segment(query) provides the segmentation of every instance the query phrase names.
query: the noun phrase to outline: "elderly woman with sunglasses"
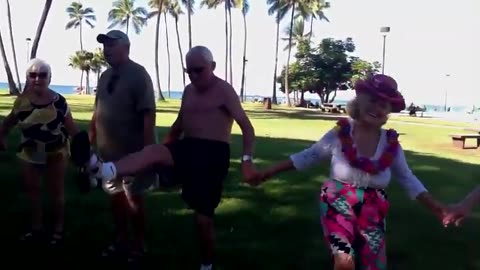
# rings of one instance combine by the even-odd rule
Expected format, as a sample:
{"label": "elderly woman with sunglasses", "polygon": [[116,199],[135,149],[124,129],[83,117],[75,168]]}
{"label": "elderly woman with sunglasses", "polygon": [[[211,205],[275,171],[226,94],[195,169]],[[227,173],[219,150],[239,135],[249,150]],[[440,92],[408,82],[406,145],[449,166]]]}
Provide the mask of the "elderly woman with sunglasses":
{"label": "elderly woman with sunglasses", "polygon": [[[69,157],[68,138],[78,132],[73,120],[69,107],[65,98],[49,88],[51,77],[51,69],[48,63],[39,59],[34,59],[29,63],[26,73],[27,78],[25,90],[14,102],[12,110],[3,122],[0,128],[0,138],[5,148],[4,141],[8,133],[13,127],[18,126],[21,132],[21,140],[17,155],[20,161],[22,174],[27,194],[30,201],[31,211],[31,228],[20,239],[31,242],[37,242],[41,240],[47,240],[52,245],[56,245],[62,242],[64,226],[64,179]],[[51,232],[47,235],[42,223],[41,183],[40,179],[45,171],[53,204],[54,224]]]}
{"label": "elderly woman with sunglasses", "polygon": [[256,184],[280,172],[290,170],[304,170],[324,160],[330,160],[330,176],[321,187],[320,204],[321,222],[325,239],[330,247],[334,262],[334,269],[365,269],[374,270],[387,269],[385,233],[385,221],[389,207],[389,202],[385,191],[393,174],[411,199],[416,199],[441,219],[448,213],[447,208],[431,196],[424,186],[410,170],[395,130],[382,128],[391,112],[399,112],[406,107],[402,96],[397,90],[397,83],[389,76],[377,74],[357,82],[355,86],[357,97],[348,104],[347,109],[350,117],[338,121],[336,126],[309,148],[294,154],[288,159],[278,163],[258,173],[258,176],[252,184]]}

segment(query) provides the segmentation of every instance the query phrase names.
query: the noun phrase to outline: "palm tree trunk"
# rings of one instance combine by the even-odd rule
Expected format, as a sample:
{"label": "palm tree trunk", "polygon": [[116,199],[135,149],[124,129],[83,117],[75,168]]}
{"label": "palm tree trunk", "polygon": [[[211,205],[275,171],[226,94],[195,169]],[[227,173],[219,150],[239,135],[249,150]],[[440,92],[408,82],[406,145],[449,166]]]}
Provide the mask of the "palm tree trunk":
{"label": "palm tree trunk", "polygon": [[84,72],[85,72],[82,68],[81,73],[80,87],[80,91],[83,90],[83,86]]}
{"label": "palm tree trunk", "polygon": [[285,80],[284,78],[285,84],[285,92],[287,100],[287,106],[290,107],[291,105],[289,94],[289,87],[288,83],[289,83],[288,79],[289,73],[289,67],[291,55],[292,44],[293,26],[294,22],[295,6],[295,2],[293,2],[292,7],[290,26],[289,37],[288,51],[287,62],[285,72]]}
{"label": "palm tree trunk", "polygon": [[245,75],[246,63],[247,41],[247,24],[246,15],[247,14],[243,13],[243,17],[244,33],[244,42],[243,59],[242,72],[241,87],[240,94],[242,102],[244,102],[246,98],[245,95]]}
{"label": "palm tree trunk", "polygon": [[232,48],[232,25],[231,9],[231,5],[230,0],[226,0],[227,3],[228,1],[228,8],[229,26],[229,60],[230,78],[230,84],[233,85],[233,73]]}
{"label": "palm tree trunk", "polygon": [[12,23],[11,18],[11,11],[10,7],[9,0],[6,1],[7,5],[7,15],[9,27],[9,31],[11,43],[14,66],[17,80],[18,89],[21,89],[21,84],[19,75],[17,58],[16,53],[14,38],[13,31]]}
{"label": "palm tree trunk", "polygon": [[273,85],[272,102],[273,104],[277,104],[277,94],[276,90],[277,82],[278,62],[279,46],[280,26],[280,18],[278,11],[277,12],[277,20],[276,39],[275,59],[274,73],[273,80]]}
{"label": "palm tree trunk", "polygon": [[36,58],[36,55],[41,37],[42,32],[45,25],[46,20],[53,0],[46,0],[45,3],[44,8],[42,12],[42,15],[37,28],[36,33],[32,46],[31,52],[30,59],[32,59]]}
{"label": "palm tree trunk", "polygon": [[167,84],[168,88],[167,89],[169,98],[171,97],[170,93],[171,89],[171,60],[169,46],[169,36],[168,31],[167,14],[165,10],[164,15],[165,29],[166,41],[167,59],[168,74],[167,80]]}
{"label": "palm tree trunk", "polygon": [[82,52],[83,50],[83,45],[82,30],[82,22],[80,22],[79,29],[79,34],[80,48]]}
{"label": "palm tree trunk", "polygon": [[191,1],[193,0],[188,0],[187,2],[188,8],[187,6],[188,20],[188,26],[189,44],[189,49],[193,48],[192,47],[192,33],[191,16]]}
{"label": "palm tree trunk", "polygon": [[86,71],[86,84],[85,91],[86,89],[85,93],[88,95],[92,94],[90,92],[90,86],[89,77],[90,71],[88,68]]}
{"label": "palm tree trunk", "polygon": [[[160,100],[164,100],[164,98],[162,92],[160,83],[159,68],[159,63],[158,65],[159,59],[159,51],[158,53],[159,45],[159,40],[160,24],[161,14],[160,9],[157,15],[156,27],[155,38],[155,65],[158,93],[158,99]],[[163,4],[163,1],[161,1],[160,6],[160,8]]]}
{"label": "palm tree trunk", "polygon": [[310,21],[310,31],[308,39],[309,37],[309,42],[310,44],[313,34],[313,26],[314,18],[315,17],[311,16]]}
{"label": "palm tree trunk", "polygon": [[[129,32],[129,28],[130,16],[127,16],[126,29],[126,34],[128,37]],[[163,4],[163,1],[162,2]]]}
{"label": "palm tree trunk", "polygon": [[178,17],[176,17],[175,20],[175,27],[176,31],[177,41],[180,57],[182,68],[182,73],[181,71],[183,78],[183,86],[185,87],[186,85],[185,68],[181,43],[179,32],[178,23]]}
{"label": "palm tree trunk", "polygon": [[19,94],[19,90],[16,86],[11,71],[6,54],[4,45],[2,37],[0,31],[0,52],[3,60],[6,73],[9,87],[9,93],[14,95],[18,95]]}
{"label": "palm tree trunk", "polygon": [[229,48],[228,39],[228,1],[225,1],[225,40],[225,81],[229,80],[228,79],[228,46]]}

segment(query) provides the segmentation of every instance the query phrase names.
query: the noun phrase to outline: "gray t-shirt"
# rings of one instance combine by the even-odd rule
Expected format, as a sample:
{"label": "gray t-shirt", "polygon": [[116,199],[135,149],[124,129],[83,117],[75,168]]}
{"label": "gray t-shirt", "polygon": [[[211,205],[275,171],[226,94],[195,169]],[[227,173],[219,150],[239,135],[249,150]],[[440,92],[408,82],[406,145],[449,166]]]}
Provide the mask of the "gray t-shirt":
{"label": "gray t-shirt", "polygon": [[95,102],[96,116],[96,143],[100,156],[105,160],[116,160],[129,153],[137,151],[143,148],[144,144],[144,114],[145,110],[155,110],[155,99],[152,81],[144,67],[130,60],[129,62],[117,70],[107,69],[101,76],[98,84]]}

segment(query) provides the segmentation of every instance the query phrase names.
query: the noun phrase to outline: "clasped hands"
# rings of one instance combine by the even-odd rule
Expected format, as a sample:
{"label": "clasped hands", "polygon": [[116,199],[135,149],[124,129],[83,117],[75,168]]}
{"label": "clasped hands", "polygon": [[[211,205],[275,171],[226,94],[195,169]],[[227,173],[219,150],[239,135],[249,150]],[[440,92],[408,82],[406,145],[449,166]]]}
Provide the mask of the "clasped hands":
{"label": "clasped hands", "polygon": [[241,167],[243,178],[243,180],[247,183],[252,186],[256,186],[260,184],[265,181],[265,180],[271,176],[271,173],[267,170],[263,171],[259,171],[255,169],[254,164],[250,161],[245,161],[247,162],[242,162]]}
{"label": "clasped hands", "polygon": [[470,214],[471,210],[469,206],[468,206],[466,202],[460,202],[460,203],[444,206],[442,209],[437,215],[440,219],[445,228],[454,223],[456,227],[460,226],[465,218]]}

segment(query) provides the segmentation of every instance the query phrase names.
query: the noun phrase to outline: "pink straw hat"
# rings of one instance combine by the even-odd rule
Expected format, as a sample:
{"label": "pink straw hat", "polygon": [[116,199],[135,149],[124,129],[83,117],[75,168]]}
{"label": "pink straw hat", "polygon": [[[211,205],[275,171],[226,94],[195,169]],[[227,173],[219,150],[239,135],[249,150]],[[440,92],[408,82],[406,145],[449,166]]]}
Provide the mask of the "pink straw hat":
{"label": "pink straw hat", "polygon": [[400,112],[406,108],[405,100],[397,88],[398,87],[396,81],[392,77],[385,75],[380,74],[376,74],[370,76],[363,80],[357,80],[354,87],[357,93],[365,93],[373,95],[390,103],[392,107],[392,112]]}

